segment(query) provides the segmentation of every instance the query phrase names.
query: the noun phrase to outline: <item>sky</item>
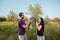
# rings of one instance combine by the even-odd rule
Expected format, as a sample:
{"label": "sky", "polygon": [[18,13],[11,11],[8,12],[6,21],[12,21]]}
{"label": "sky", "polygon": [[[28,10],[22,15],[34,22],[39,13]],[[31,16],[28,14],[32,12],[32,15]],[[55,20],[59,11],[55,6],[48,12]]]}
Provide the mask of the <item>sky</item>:
{"label": "sky", "polygon": [[26,13],[28,10],[28,8],[30,4],[35,5],[37,3],[41,6],[43,14],[46,14],[41,16],[44,17],[49,16],[47,17],[52,18],[59,17],[60,19],[60,0],[0,0],[0,18],[1,16],[5,16],[5,17],[9,14],[10,10],[12,10],[18,14],[20,13],[18,12],[24,12],[27,17],[31,16],[30,15],[26,15],[25,11]]}

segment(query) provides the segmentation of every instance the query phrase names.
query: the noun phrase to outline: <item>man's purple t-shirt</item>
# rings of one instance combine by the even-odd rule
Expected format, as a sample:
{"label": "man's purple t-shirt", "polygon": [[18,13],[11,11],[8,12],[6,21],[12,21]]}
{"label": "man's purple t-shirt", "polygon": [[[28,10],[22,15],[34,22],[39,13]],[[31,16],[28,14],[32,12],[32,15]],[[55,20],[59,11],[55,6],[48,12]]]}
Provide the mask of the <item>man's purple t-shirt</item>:
{"label": "man's purple t-shirt", "polygon": [[25,33],[25,28],[22,27],[22,25],[26,25],[24,20],[19,20],[18,23],[18,34],[20,35],[24,35]]}

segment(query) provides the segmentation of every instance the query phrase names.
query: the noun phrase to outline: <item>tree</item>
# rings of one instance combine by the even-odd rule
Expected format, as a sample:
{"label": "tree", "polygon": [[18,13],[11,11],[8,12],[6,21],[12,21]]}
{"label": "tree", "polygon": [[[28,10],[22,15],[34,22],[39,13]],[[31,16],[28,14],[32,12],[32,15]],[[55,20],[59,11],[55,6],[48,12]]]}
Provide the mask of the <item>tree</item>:
{"label": "tree", "polygon": [[28,16],[27,18],[25,15],[24,20],[28,22]]}
{"label": "tree", "polygon": [[50,24],[51,20],[48,16],[44,19],[45,24]]}
{"label": "tree", "polygon": [[60,18],[57,17],[52,20],[54,22],[60,22]]}
{"label": "tree", "polygon": [[4,17],[0,17],[0,22],[6,21],[6,18]]}
{"label": "tree", "polygon": [[34,18],[35,23],[36,21],[39,17],[39,13],[41,15],[42,14],[42,10],[40,5],[38,3],[34,5],[34,8],[30,3],[29,8],[29,14],[31,14],[31,17],[35,17]]}
{"label": "tree", "polygon": [[17,14],[12,11],[11,10],[7,17],[7,21],[16,21],[17,19]]}

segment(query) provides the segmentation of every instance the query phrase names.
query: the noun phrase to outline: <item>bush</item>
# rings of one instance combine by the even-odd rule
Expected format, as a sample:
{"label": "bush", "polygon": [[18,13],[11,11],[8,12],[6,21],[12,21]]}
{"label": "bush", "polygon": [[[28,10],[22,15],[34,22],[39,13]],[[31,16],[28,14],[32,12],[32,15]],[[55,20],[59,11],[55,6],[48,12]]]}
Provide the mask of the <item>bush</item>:
{"label": "bush", "polygon": [[[3,22],[2,26],[0,23],[0,40],[18,40],[18,26],[15,24],[4,24]],[[46,23],[44,32],[45,34],[45,39],[48,40],[60,40],[60,24],[52,24],[48,25],[50,24],[47,25]],[[36,27],[34,23],[32,24],[33,28],[30,32],[27,28],[26,31],[28,40],[37,40],[37,36],[36,38],[37,34],[36,36],[37,31],[36,33]]]}
{"label": "bush", "polygon": [[0,22],[5,21],[6,21],[6,18],[4,17],[0,17]]}
{"label": "bush", "polygon": [[59,36],[60,38],[60,24],[51,24],[49,25],[45,25],[45,32],[46,40],[60,40]]}
{"label": "bush", "polygon": [[0,40],[17,40],[17,34],[18,30],[17,32],[17,26],[11,25],[0,25]]}

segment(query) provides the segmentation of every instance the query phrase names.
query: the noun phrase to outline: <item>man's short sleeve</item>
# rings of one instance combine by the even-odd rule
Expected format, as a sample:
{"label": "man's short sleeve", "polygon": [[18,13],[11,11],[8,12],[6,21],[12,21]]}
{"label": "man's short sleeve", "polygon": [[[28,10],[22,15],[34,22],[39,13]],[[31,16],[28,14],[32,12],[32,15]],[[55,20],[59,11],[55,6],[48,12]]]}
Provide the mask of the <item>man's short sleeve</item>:
{"label": "man's short sleeve", "polygon": [[21,27],[23,25],[25,25],[25,21],[23,20],[21,20],[20,23]]}

